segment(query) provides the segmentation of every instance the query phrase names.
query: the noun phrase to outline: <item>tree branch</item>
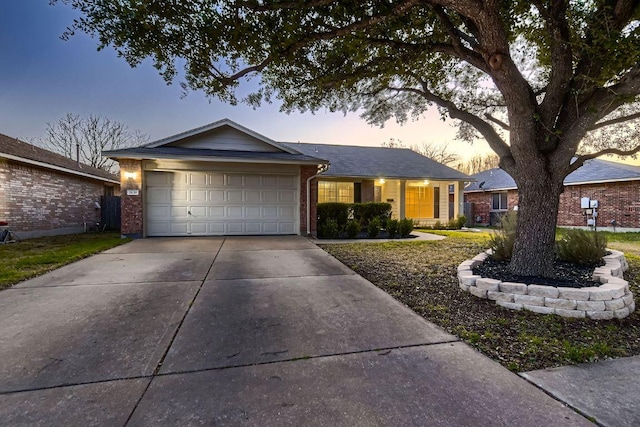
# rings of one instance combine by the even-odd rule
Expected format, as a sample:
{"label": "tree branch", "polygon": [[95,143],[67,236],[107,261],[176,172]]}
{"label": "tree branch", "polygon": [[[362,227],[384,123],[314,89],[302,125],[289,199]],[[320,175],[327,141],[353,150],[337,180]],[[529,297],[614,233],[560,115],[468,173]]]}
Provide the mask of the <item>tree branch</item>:
{"label": "tree branch", "polygon": [[458,119],[470,124],[484,136],[492,149],[500,156],[501,160],[506,160],[512,158],[510,147],[506,144],[491,125],[475,115],[459,108],[452,102],[445,99],[435,94],[429,90],[425,82],[422,82],[422,89],[406,87],[399,87],[387,86],[385,89],[398,92],[407,92],[416,94],[424,98],[428,101],[440,106],[446,108],[451,118]]}
{"label": "tree branch", "polygon": [[592,131],[608,126],[616,124],[621,123],[638,118],[640,118],[640,112],[633,114],[609,120],[603,122],[597,123],[592,127],[588,130]]}
{"label": "tree branch", "polygon": [[501,127],[505,130],[510,131],[510,126],[506,123],[494,117],[490,114],[489,113],[485,113],[484,115],[486,119],[494,123],[495,123]]}
{"label": "tree branch", "polygon": [[610,155],[627,156],[635,154],[640,152],[640,144],[634,148],[629,150],[623,150],[615,148],[610,148],[604,149],[595,153],[588,154],[577,157],[575,161],[570,166],[568,174],[574,171],[583,165],[585,161],[589,160],[606,155]]}

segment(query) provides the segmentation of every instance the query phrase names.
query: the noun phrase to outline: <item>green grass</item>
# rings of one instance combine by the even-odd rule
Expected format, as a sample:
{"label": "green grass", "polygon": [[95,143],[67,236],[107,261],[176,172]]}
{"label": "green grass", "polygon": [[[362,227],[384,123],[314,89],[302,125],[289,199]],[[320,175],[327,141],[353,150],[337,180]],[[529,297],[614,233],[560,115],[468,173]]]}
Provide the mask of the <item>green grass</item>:
{"label": "green grass", "polygon": [[24,240],[18,243],[0,245],[0,290],[22,281],[37,276],[70,263],[129,241],[131,239],[122,239],[119,233],[89,233],[87,234],[79,234],[47,237]]}

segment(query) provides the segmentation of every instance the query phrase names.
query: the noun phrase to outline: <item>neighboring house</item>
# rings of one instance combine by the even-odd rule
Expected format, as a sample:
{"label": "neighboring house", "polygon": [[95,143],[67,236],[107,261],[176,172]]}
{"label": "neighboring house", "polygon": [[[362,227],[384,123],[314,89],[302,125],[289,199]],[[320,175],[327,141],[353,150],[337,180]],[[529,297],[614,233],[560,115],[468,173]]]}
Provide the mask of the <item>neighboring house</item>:
{"label": "neighboring house", "polygon": [[[599,201],[597,223],[598,227],[610,227],[615,220],[616,227],[627,228],[640,228],[640,167],[597,159],[592,159],[566,177],[564,183],[565,188],[560,198],[558,226],[586,226],[588,217],[581,207],[581,199],[586,198]],[[500,215],[518,205],[518,190],[513,178],[501,169],[495,168],[471,176],[477,180],[464,189],[465,202],[471,204],[473,221],[479,225],[496,225]]]}
{"label": "neighboring house", "polygon": [[122,233],[133,237],[204,235],[316,234],[316,206],[318,202],[363,202],[382,201],[391,203],[394,218],[408,217],[424,222],[449,221],[448,185],[453,184],[455,188],[453,214],[461,212],[463,183],[470,177],[406,149],[375,148],[351,146],[276,142],[225,118],[220,121],[139,147],[110,151],[103,153],[119,161],[121,170],[122,202]]}
{"label": "neighboring house", "polygon": [[77,162],[49,151],[4,135],[0,134],[0,221],[7,221],[11,229],[21,238],[81,232],[101,220],[101,196],[119,193],[119,176]]}

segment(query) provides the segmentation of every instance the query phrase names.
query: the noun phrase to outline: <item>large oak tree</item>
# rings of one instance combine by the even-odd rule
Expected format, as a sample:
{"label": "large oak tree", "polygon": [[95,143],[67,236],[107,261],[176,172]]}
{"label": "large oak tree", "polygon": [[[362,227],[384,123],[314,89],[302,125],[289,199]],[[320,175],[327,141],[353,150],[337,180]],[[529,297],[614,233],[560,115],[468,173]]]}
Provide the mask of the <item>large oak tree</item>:
{"label": "large oak tree", "polygon": [[[443,115],[460,121],[460,135],[470,138],[479,133],[500,158],[500,166],[514,178],[519,188],[519,210],[516,242],[511,263],[512,272],[527,275],[549,275],[552,271],[555,226],[563,178],[586,160],[605,153],[631,154],[639,141],[617,147],[594,145],[595,149],[573,159],[583,138],[593,129],[601,129],[639,118],[636,102],[640,93],[640,8],[638,0],[554,0],[510,1],[448,0],[419,1],[245,0],[227,1],[201,0],[67,0],[84,16],[73,24],[67,35],[79,30],[97,36],[101,47],[112,46],[133,66],[150,57],[168,82],[177,77],[176,61],[185,66],[185,87],[234,103],[241,101],[256,105],[263,101],[280,100],[285,111],[326,109],[362,112],[368,121],[380,124],[394,116],[399,122],[437,105]],[[256,78],[258,89],[240,100],[235,93],[240,81]],[[632,110],[620,113],[625,105]]]}

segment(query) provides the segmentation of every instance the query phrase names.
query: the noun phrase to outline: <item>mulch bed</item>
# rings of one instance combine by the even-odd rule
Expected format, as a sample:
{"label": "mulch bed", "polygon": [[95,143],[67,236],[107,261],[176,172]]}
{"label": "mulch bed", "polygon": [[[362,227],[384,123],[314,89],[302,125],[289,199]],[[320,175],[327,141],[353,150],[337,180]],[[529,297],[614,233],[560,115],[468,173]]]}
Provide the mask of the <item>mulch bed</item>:
{"label": "mulch bed", "polygon": [[509,261],[499,261],[489,258],[480,265],[473,269],[473,273],[484,278],[490,278],[500,280],[504,282],[511,282],[542,285],[560,287],[569,287],[576,288],[601,286],[600,282],[592,280],[592,275],[595,268],[604,264],[604,262],[597,265],[580,265],[556,260],[552,274],[553,277],[529,276],[522,276],[513,274],[509,270]]}

